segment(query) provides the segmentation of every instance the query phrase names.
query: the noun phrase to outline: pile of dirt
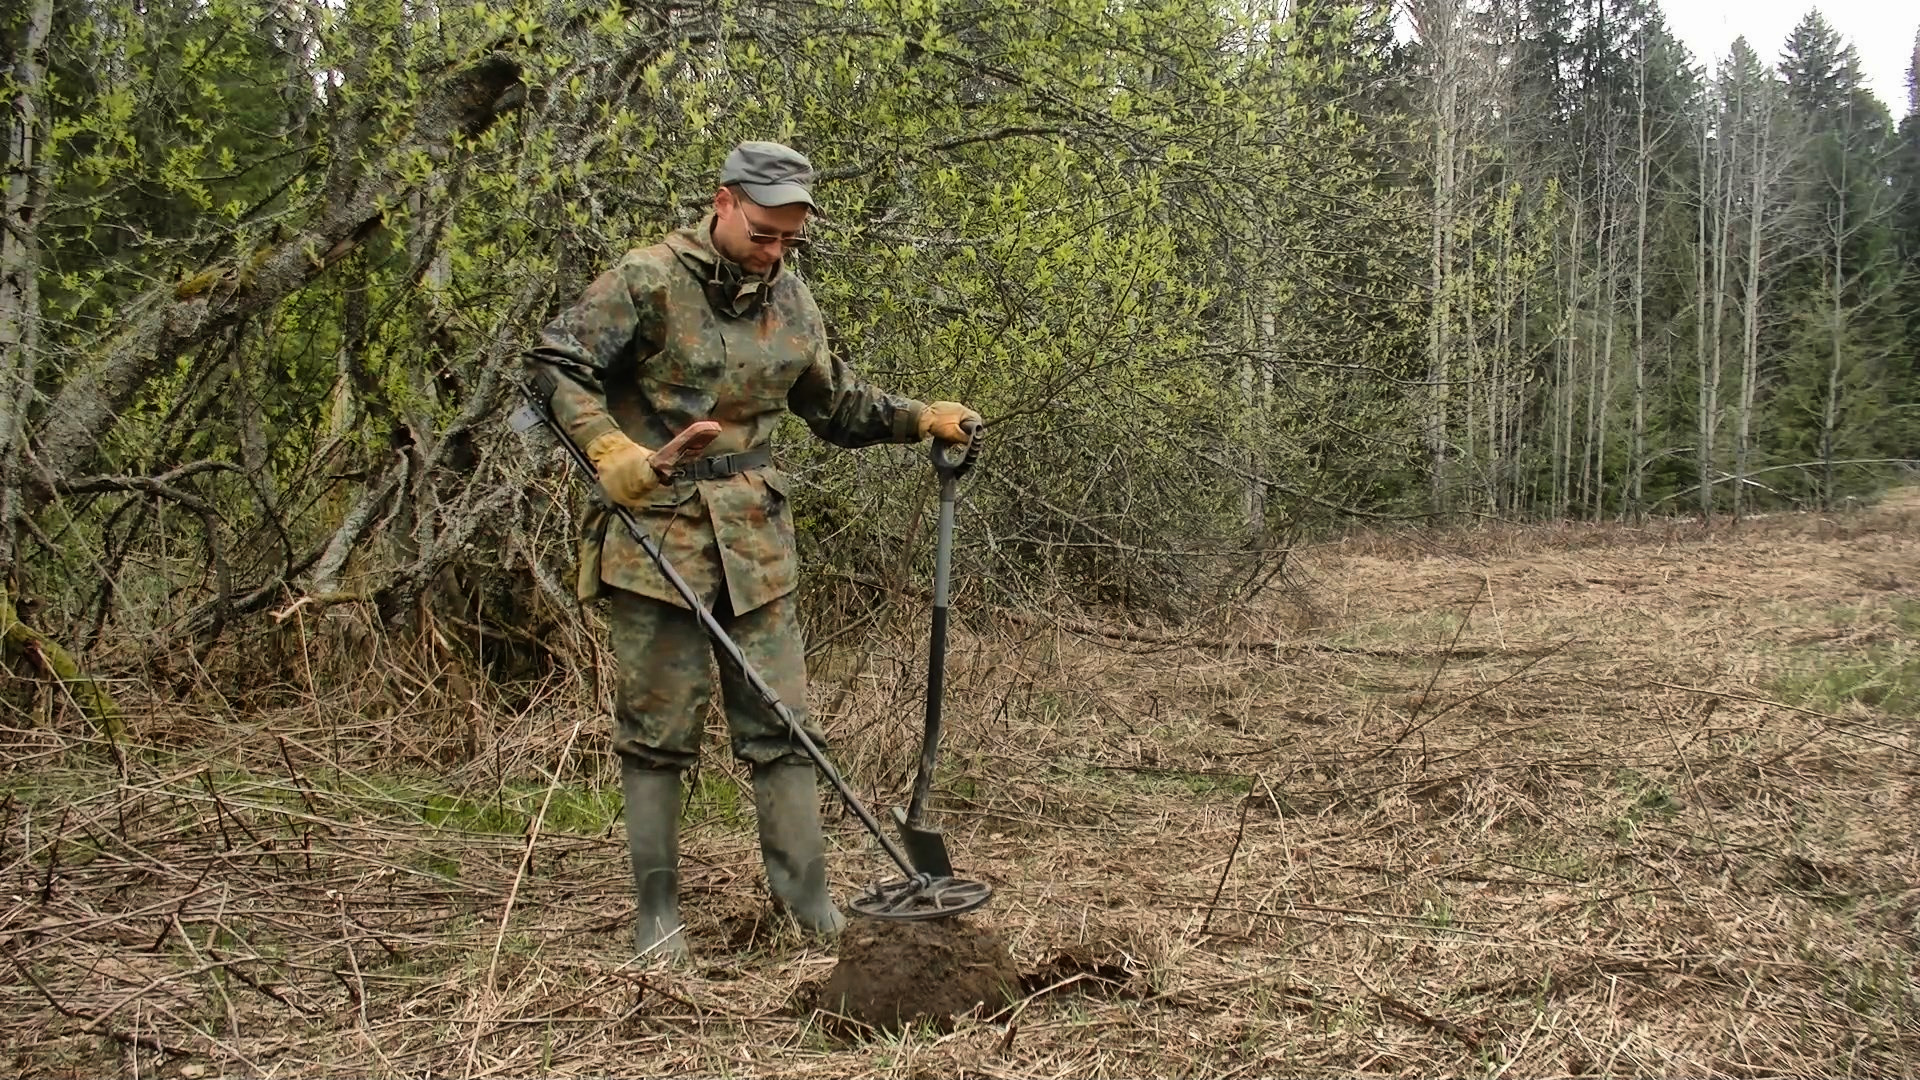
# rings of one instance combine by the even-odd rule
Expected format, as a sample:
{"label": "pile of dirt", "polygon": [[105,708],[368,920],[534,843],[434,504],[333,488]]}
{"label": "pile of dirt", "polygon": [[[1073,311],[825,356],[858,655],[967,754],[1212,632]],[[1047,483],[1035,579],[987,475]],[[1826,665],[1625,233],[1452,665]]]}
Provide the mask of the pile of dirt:
{"label": "pile of dirt", "polygon": [[896,1030],[927,1021],[945,1029],[953,1018],[979,1007],[984,1016],[1017,999],[1023,978],[1004,942],[992,931],[953,919],[906,921],[855,918],[850,920],[840,942],[840,957],[820,996],[820,1006],[882,1030]]}

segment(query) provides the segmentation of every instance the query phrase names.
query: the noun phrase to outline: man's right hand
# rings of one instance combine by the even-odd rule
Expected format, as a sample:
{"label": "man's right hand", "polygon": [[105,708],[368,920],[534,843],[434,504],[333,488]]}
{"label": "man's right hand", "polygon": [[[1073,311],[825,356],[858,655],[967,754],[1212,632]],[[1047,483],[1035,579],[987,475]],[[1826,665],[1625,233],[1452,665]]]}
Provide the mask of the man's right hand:
{"label": "man's right hand", "polygon": [[931,436],[951,444],[965,444],[975,435],[973,430],[983,426],[983,420],[979,413],[964,404],[947,401],[936,401],[926,406],[920,417],[919,432],[921,440]]}
{"label": "man's right hand", "polygon": [[596,470],[601,487],[612,500],[630,508],[639,508],[660,482],[660,477],[653,465],[651,452],[617,430],[598,435],[585,449]]}

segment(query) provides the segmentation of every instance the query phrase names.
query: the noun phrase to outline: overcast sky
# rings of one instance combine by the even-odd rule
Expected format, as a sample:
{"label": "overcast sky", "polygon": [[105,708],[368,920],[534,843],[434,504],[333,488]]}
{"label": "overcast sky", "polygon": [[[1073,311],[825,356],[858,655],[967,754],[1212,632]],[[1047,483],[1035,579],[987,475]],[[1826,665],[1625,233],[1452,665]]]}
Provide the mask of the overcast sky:
{"label": "overcast sky", "polygon": [[1920,6],[1907,0],[1662,0],[1661,7],[1671,28],[1710,73],[1736,37],[1744,35],[1762,59],[1776,64],[1791,29],[1811,10],[1817,10],[1857,52],[1867,84],[1888,107],[1896,121],[1907,113],[1908,95],[1905,81],[1920,23]]}

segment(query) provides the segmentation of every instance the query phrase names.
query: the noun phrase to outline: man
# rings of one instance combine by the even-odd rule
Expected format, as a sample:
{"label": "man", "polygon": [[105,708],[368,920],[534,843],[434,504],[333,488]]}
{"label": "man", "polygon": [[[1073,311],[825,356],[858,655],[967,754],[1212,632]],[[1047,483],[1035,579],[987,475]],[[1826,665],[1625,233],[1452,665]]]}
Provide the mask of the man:
{"label": "man", "polygon": [[[525,362],[559,422],[592,461],[608,497],[631,508],[674,567],[819,746],[827,743],[806,710],[804,652],[795,611],[796,559],[787,481],[771,464],[768,441],[784,410],[798,415],[818,438],[845,448],[936,439],[963,443],[981,423],[977,412],[954,402],[925,404],[869,386],[828,349],[821,315],[806,283],[784,264],[785,254],[805,244],[804,225],[816,210],[809,159],[776,142],[745,142],[726,157],[711,212],[697,225],[672,232],[661,242],[629,251],[544,330]],[[698,761],[711,646],[694,615],[626,531],[597,508],[583,529],[578,587],[583,600],[608,598],[612,648],[618,669],[613,746],[621,761],[627,828],[637,898],[636,949],[687,957],[678,904],[678,817],[682,772]],[[720,688],[734,755],[750,765],[764,869],[774,901],[808,931],[831,936],[844,922],[828,891],[813,764],[782,722],[723,659]],[[695,420],[715,420],[722,426],[706,457],[662,477],[650,461],[652,451]]]}

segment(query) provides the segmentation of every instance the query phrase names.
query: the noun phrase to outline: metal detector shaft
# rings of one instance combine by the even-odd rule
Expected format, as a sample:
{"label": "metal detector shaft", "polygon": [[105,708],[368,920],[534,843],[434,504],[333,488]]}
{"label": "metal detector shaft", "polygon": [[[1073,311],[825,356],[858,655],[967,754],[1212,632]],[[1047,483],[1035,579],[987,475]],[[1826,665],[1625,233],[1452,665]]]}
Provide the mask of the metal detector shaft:
{"label": "metal detector shaft", "polygon": [[[908,879],[919,876],[903,852],[884,834],[881,827],[851,790],[781,700],[747,660],[729,636],[643,530],[628,508],[610,499],[614,511],[649,558],[696,615],[706,631],[769,708],[781,718],[813,762]],[[574,464],[585,477],[597,483],[597,473],[583,451],[578,448],[550,412],[525,386],[532,412],[551,430]]]}

